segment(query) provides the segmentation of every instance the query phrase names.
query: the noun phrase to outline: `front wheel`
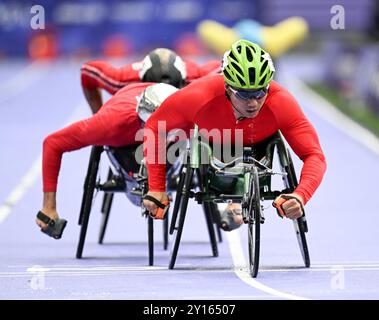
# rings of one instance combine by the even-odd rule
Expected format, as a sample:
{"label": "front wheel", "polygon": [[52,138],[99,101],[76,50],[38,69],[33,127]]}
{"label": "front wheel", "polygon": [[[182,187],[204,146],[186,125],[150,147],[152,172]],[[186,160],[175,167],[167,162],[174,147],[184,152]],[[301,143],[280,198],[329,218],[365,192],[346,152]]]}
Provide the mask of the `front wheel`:
{"label": "front wheel", "polygon": [[259,266],[260,244],[260,235],[261,213],[260,197],[259,186],[258,173],[255,167],[251,176],[250,187],[250,194],[248,208],[248,233],[249,255],[249,263],[250,273],[253,278],[257,277]]}

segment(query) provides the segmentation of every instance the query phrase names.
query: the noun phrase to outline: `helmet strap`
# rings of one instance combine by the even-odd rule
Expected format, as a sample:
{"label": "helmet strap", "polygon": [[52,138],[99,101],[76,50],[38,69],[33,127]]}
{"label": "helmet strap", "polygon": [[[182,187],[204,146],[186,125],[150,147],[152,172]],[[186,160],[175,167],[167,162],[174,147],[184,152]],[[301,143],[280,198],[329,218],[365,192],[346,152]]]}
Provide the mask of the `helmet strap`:
{"label": "helmet strap", "polygon": [[[235,109],[239,114],[243,115],[242,114],[238,109],[232,102],[229,94],[228,94],[227,90],[225,90],[225,94],[227,98],[230,102],[234,110]],[[242,116],[238,118],[237,121],[237,122],[242,120],[246,117]]]}

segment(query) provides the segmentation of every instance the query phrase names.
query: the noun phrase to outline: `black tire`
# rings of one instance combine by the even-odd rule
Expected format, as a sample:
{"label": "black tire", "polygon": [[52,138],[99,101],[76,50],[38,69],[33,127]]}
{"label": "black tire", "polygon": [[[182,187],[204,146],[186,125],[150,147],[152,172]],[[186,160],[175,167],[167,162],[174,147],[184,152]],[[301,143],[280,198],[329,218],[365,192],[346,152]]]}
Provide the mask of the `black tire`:
{"label": "black tire", "polygon": [[[292,159],[289,150],[285,146],[283,140],[277,145],[278,149],[280,164],[282,168],[287,174],[287,176],[282,178],[287,189],[291,192],[295,190],[298,185],[298,182]],[[310,256],[309,252],[305,233],[308,232],[307,222],[304,213],[303,217],[293,220],[294,227],[296,236],[304,263],[305,267],[309,268],[311,264],[310,260]]]}
{"label": "black tire", "polygon": [[222,237],[220,225],[221,224],[220,219],[221,219],[219,210],[218,209],[217,204],[210,202],[209,204],[211,212],[212,220],[214,224],[215,231],[217,234],[218,242],[221,243],[222,243]]}
{"label": "black tire", "polygon": [[163,222],[163,249],[166,250],[167,250],[168,246],[168,237],[169,219],[169,211],[167,211],[166,215]]}
{"label": "black tire", "polygon": [[148,239],[148,243],[149,261],[149,266],[153,266],[154,264],[154,231],[153,218],[149,216],[148,217]]}
{"label": "black tire", "polygon": [[82,205],[80,215],[82,217],[80,234],[79,241],[76,254],[76,258],[78,259],[82,258],[82,254],[86,235],[92,204],[95,187],[96,183],[96,179],[99,165],[101,154],[103,147],[93,146],[91,152],[89,168],[87,174],[86,181],[87,187],[83,194]]}
{"label": "black tire", "polygon": [[97,151],[98,153],[98,148],[101,148],[99,147],[92,147],[90,155],[90,157],[86,175],[85,180],[83,187],[83,194],[80,212],[78,222],[79,225],[81,225],[83,220],[83,215],[85,203],[85,201],[87,197],[87,193],[88,189],[89,179],[92,168],[93,161],[96,156]]}
{"label": "black tire", "polygon": [[[308,232],[307,222],[306,223],[305,213],[304,216],[293,221],[294,225],[295,232],[305,267],[309,268],[311,264],[310,260],[310,256],[308,247],[305,233]],[[287,149],[289,164],[287,173],[290,177],[288,182],[291,189],[295,190],[298,184],[294,167],[291,156]]]}
{"label": "black tire", "polygon": [[187,173],[190,166],[189,156],[187,154],[187,162],[186,164],[182,164],[181,167],[179,175],[179,180],[177,190],[175,197],[174,205],[169,232],[171,236],[174,232],[178,214],[182,197],[182,194],[185,181],[186,173]]}
{"label": "black tire", "polygon": [[102,220],[100,228],[98,243],[103,244],[104,237],[108,222],[111,208],[113,201],[114,193],[105,193],[104,195],[102,209]]}
{"label": "black tire", "polygon": [[[103,200],[101,208],[101,213],[103,214],[102,218],[102,222],[101,222],[99,235],[98,242],[99,244],[103,244],[103,242],[107,225],[111,208],[113,201],[114,194],[105,192],[103,196]],[[109,181],[113,176],[113,172],[111,168],[109,168],[108,172],[107,181]]]}
{"label": "black tire", "polygon": [[[175,265],[176,260],[180,242],[184,224],[190,193],[190,188],[191,188],[194,169],[190,167],[190,163],[187,164],[188,169],[185,175],[184,184],[184,188],[182,189],[180,202],[178,203],[179,219],[177,227],[172,227],[176,230],[175,238],[171,252],[169,265],[169,269],[173,269]],[[173,220],[170,225],[173,226]]]}
{"label": "black tire", "polygon": [[260,235],[261,213],[260,195],[258,174],[256,169],[254,166],[254,171],[252,172],[250,186],[250,194],[248,210],[249,223],[248,224],[248,233],[249,255],[249,261],[250,275],[254,278],[256,278],[258,273],[259,267],[260,243]]}
{"label": "black tire", "polygon": [[203,209],[206,221],[208,232],[209,234],[212,253],[214,257],[218,257],[218,247],[217,243],[216,236],[213,224],[212,213],[211,203],[207,202],[203,202]]}

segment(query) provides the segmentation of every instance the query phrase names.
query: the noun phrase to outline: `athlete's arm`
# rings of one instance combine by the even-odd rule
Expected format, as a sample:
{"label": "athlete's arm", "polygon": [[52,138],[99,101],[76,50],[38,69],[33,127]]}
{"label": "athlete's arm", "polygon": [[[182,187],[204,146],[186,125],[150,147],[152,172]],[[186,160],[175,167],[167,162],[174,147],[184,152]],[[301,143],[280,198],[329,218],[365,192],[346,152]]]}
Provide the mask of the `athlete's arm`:
{"label": "athlete's arm", "polygon": [[320,184],[326,169],[326,162],[325,157],[321,148],[317,134],[313,126],[305,116],[295,99],[287,92],[278,92],[274,98],[278,100],[280,107],[276,109],[276,118],[280,129],[291,147],[296,154],[303,162],[299,184],[294,193],[301,195],[305,205],[312,196]]}

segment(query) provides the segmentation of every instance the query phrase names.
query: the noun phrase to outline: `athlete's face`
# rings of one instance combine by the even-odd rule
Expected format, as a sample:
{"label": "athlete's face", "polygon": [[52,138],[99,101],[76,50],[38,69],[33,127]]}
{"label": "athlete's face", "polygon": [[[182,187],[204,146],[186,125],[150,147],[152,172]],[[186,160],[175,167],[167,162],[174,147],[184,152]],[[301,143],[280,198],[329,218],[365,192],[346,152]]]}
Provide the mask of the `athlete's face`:
{"label": "athlete's face", "polygon": [[231,100],[231,102],[234,107],[233,109],[237,120],[242,117],[247,118],[253,118],[257,116],[261,109],[267,97],[267,90],[251,91],[238,91],[228,86],[227,91]]}

